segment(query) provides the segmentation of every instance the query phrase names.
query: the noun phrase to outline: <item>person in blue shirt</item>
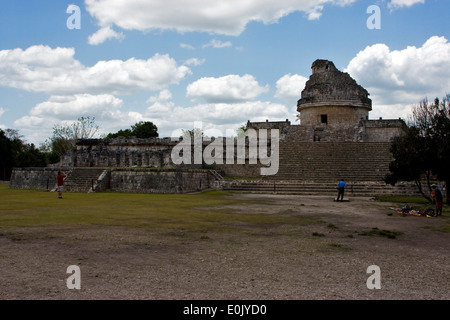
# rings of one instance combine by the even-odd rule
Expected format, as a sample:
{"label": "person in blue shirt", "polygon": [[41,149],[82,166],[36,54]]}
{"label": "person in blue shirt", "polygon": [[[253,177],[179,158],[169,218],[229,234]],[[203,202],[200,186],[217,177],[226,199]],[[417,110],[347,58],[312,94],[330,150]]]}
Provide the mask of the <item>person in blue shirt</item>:
{"label": "person in blue shirt", "polygon": [[344,180],[345,179],[341,179],[341,180],[338,184],[338,194],[336,202],[337,201],[343,201],[345,188],[347,187],[347,185]]}

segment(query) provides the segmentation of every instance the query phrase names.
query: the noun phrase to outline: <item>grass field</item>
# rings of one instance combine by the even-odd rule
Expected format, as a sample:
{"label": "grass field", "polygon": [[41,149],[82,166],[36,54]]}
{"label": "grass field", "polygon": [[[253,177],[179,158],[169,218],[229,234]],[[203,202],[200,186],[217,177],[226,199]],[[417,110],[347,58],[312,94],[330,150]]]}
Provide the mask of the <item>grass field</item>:
{"label": "grass field", "polygon": [[[194,194],[152,194],[118,193],[107,192],[103,193],[63,193],[63,199],[58,199],[56,193],[33,190],[21,190],[9,189],[7,185],[3,183],[0,187],[0,227],[50,226],[61,225],[69,226],[84,225],[100,225],[151,228],[178,229],[188,229],[192,231],[200,231],[204,229],[217,231],[224,229],[234,221],[259,225],[276,224],[281,222],[286,223],[303,223],[297,218],[291,218],[281,215],[272,215],[236,212],[232,207],[256,204],[262,204],[261,201],[249,200],[239,200],[228,198],[229,192],[216,191]],[[304,223],[311,223],[309,219],[304,219]],[[271,205],[268,201],[265,205]]]}
{"label": "grass field", "polygon": [[[253,224],[300,223],[311,223],[310,218],[302,221],[294,217],[291,222],[281,211],[279,215],[254,214],[256,212],[238,213],[231,207],[260,204],[271,205],[270,201],[243,200],[231,199],[229,192],[221,191],[213,191],[195,194],[150,194],[105,192],[101,193],[65,193],[63,199],[58,199],[56,193],[37,190],[25,190],[9,189],[7,184],[0,184],[0,226],[7,227],[56,225],[72,226],[77,225],[102,225],[140,227],[184,229],[214,229],[223,228],[232,221],[248,222]],[[418,197],[375,197],[375,201],[412,205],[418,208],[432,207],[425,199]],[[444,206],[444,215],[449,215],[449,208]]]}

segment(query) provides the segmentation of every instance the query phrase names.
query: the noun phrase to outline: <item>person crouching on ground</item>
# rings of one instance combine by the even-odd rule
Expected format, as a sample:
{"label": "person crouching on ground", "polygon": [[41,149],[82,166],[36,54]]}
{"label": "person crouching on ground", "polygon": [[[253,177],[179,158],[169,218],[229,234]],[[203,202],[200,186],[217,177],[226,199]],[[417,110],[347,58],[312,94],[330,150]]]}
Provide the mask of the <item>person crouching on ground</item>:
{"label": "person crouching on ground", "polygon": [[[344,198],[344,192],[347,185],[344,180],[343,178],[338,184],[338,192],[337,201],[341,201],[342,202]],[[339,200],[340,199],[342,200]]]}
{"label": "person crouching on ground", "polygon": [[58,198],[62,199],[62,194],[64,187],[64,179],[67,177],[64,172],[58,171],[57,180],[57,184]]}

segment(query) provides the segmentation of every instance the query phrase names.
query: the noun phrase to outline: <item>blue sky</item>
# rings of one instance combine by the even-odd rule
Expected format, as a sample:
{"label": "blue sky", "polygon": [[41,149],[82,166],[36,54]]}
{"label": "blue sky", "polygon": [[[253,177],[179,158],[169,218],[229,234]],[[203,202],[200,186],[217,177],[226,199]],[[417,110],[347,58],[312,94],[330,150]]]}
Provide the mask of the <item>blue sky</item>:
{"label": "blue sky", "polygon": [[[96,0],[74,1],[50,0],[3,1],[0,7],[0,129],[16,128],[26,141],[38,145],[50,136],[55,125],[67,124],[82,116],[95,117],[101,135],[127,128],[139,121],[152,121],[158,126],[160,137],[172,136],[182,129],[191,129],[201,123],[202,129],[215,135],[238,128],[248,121],[287,120],[296,123],[296,104],[311,73],[311,64],[317,59],[332,60],[338,69],[347,72],[370,92],[373,105],[370,118],[408,118],[412,106],[424,98],[444,97],[450,90],[449,0],[319,0],[209,0]],[[369,28],[367,21],[379,23],[380,29]],[[67,10],[71,4],[80,9],[80,14]],[[74,25],[79,22],[79,29],[67,27],[68,20]],[[369,9],[370,5],[379,8],[379,15]]]}

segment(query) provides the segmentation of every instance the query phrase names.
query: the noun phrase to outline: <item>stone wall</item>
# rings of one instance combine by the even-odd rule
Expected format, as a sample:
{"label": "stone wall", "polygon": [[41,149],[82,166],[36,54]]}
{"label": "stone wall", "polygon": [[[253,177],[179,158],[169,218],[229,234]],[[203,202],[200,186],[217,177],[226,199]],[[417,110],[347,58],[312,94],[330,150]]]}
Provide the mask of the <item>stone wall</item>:
{"label": "stone wall", "polygon": [[[57,187],[57,183],[56,179],[59,169],[55,168],[14,168],[10,180],[9,187],[15,189],[31,189],[44,190],[49,191]],[[67,169],[62,171],[68,171]]]}
{"label": "stone wall", "polygon": [[170,157],[172,148],[177,144],[169,139],[156,139],[158,138],[148,139],[126,138],[121,137],[114,139],[90,139],[80,140],[77,144],[76,149],[69,153],[64,157],[59,165],[73,167],[162,167],[171,167]]}
{"label": "stone wall", "polygon": [[[252,177],[259,174],[261,166],[259,161],[255,164],[251,164],[249,160],[249,146],[248,141],[244,147],[245,158],[238,158],[238,148],[235,141],[231,143],[234,157],[231,161],[227,159],[227,150],[229,143],[226,138],[217,138],[218,143],[222,146],[222,153],[217,155],[218,159],[222,159],[223,164],[217,161],[212,164],[206,163],[202,156],[201,163],[196,163],[194,156],[195,146],[190,146],[190,164],[174,164],[172,157],[172,150],[180,142],[169,139],[157,139],[117,138],[119,139],[107,140],[96,139],[86,140],[80,140],[77,144],[77,148],[67,154],[57,166],[75,167],[124,168],[135,168],[187,170],[210,169],[218,169],[224,176],[243,177]],[[207,146],[215,139],[206,140],[201,143],[201,152],[203,156]],[[267,146],[270,151],[269,142]]]}
{"label": "stone wall", "polygon": [[323,124],[322,116],[326,116],[326,123],[330,126],[340,126],[357,125],[361,119],[368,119],[368,110],[363,108],[357,108],[349,106],[332,106],[324,105],[322,106],[316,106],[313,108],[308,108],[302,109],[301,114],[301,125],[318,125]]}
{"label": "stone wall", "polygon": [[407,127],[404,121],[400,119],[396,120],[386,120],[381,119],[375,120],[364,121],[364,125],[367,139],[365,141],[370,142],[384,141],[391,142],[397,137],[403,135]]}
{"label": "stone wall", "polygon": [[279,131],[280,138],[281,140],[285,140],[291,126],[291,123],[287,118],[286,121],[271,121],[267,120],[264,122],[254,122],[248,121],[246,126],[248,130],[250,128],[256,130],[264,129],[267,130],[267,136],[269,140],[270,138],[270,130],[273,129],[278,129]]}
{"label": "stone wall", "polygon": [[111,174],[110,170],[104,170],[102,174],[98,177],[97,181],[95,181],[91,191],[94,192],[100,192],[105,191],[110,189]]}
{"label": "stone wall", "polygon": [[[115,169],[106,170],[99,176],[94,188],[95,192],[99,192],[109,190],[120,192],[141,193],[188,193],[201,191],[217,187],[217,181],[214,175],[208,170],[185,170],[130,168]],[[9,187],[13,189],[30,189],[50,191],[56,189],[56,178],[58,169],[52,168],[14,168]],[[70,173],[69,169],[63,171]]]}
{"label": "stone wall", "polygon": [[110,175],[110,187],[111,191],[138,193],[188,193],[197,192],[209,189],[215,186],[215,180],[209,171],[195,170],[162,170],[140,169],[112,169]]}
{"label": "stone wall", "polygon": [[[401,136],[405,132],[406,126],[405,122],[401,119],[390,119],[386,120],[381,119],[377,120],[363,120],[353,123],[334,123],[310,125],[284,125],[283,130],[284,134],[280,141],[293,142],[316,142],[320,141],[325,142],[392,142],[395,137]],[[270,127],[271,122],[267,122],[265,126]]]}

